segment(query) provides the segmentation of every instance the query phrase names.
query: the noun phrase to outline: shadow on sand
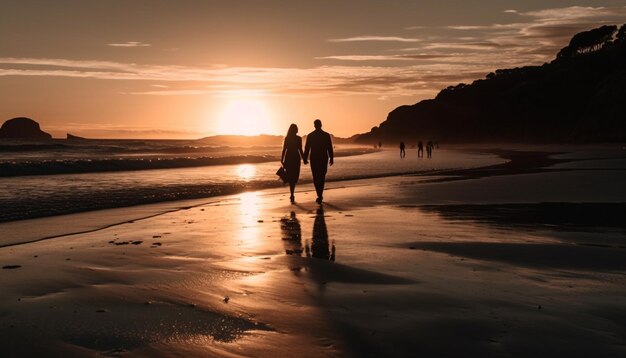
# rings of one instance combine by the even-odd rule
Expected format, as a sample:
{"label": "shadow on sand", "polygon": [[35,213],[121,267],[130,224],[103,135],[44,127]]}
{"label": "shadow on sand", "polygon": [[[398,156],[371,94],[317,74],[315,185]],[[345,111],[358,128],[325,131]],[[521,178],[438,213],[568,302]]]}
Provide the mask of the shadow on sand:
{"label": "shadow on sand", "polygon": [[575,269],[599,271],[609,270],[616,271],[626,270],[626,249],[622,248],[589,246],[569,244],[542,244],[470,242],[418,242],[410,244],[412,249],[420,249],[445,253],[456,256],[489,261],[497,261],[515,265],[537,268],[554,268]]}
{"label": "shadow on sand", "polygon": [[[546,231],[548,235],[558,239],[564,243],[449,242],[417,242],[408,244],[412,248],[446,253],[451,255],[482,260],[503,262],[519,266],[592,270],[626,270],[626,239],[623,235],[626,231],[626,223],[623,219],[623,214],[626,210],[626,203],[538,203],[536,204],[492,204],[470,205],[433,205],[419,206],[420,210],[439,214],[442,218],[452,221],[468,221],[478,224],[485,224],[501,229],[509,230]],[[559,235],[558,232],[577,232],[582,234],[572,235]],[[598,237],[605,234],[611,237]]]}
{"label": "shadow on sand", "polygon": [[626,210],[626,203],[577,203],[553,202],[552,203],[520,204],[484,204],[442,205],[429,205],[419,206],[420,210],[436,213],[448,220],[468,220],[481,223],[485,223],[502,228],[521,228],[536,229],[544,227],[552,230],[569,231],[585,231],[612,230],[626,233],[626,221],[624,217]]}

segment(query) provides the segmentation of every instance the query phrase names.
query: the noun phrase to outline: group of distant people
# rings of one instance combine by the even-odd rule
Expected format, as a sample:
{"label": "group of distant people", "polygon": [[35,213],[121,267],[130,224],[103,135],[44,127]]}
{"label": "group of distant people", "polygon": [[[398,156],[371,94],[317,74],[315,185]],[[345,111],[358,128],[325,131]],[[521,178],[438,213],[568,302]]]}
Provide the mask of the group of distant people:
{"label": "group of distant people", "polygon": [[[435,147],[439,148],[439,146],[437,142],[429,141],[426,144],[426,152],[427,158],[432,158],[432,154],[433,150]],[[420,139],[417,144],[418,152],[418,158],[423,158],[424,154],[424,145],[423,143]],[[400,158],[404,158],[406,155],[406,146],[404,142],[402,141],[399,146],[400,150]],[[382,143],[380,141],[379,144],[379,148],[382,147]]]}

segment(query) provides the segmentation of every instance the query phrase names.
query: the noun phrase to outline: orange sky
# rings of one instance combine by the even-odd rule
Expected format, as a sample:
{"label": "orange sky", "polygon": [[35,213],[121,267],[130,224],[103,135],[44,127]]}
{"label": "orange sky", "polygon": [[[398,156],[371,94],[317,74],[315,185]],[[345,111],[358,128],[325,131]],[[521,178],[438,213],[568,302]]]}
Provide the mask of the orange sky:
{"label": "orange sky", "polygon": [[291,122],[299,124],[302,135],[312,129],[312,119],[322,118],[325,129],[341,137],[364,132],[383,121],[393,108],[434,96],[442,87],[479,78],[495,69],[530,64],[540,64],[551,59],[573,34],[606,23],[622,23],[626,17],[623,1],[551,1],[548,6],[546,1],[447,1],[227,1],[102,1],[66,0],[44,1],[23,0],[0,6],[0,120],[26,115],[40,122],[43,129],[60,138],[66,133],[97,138],[195,138],[216,134],[283,134]]}

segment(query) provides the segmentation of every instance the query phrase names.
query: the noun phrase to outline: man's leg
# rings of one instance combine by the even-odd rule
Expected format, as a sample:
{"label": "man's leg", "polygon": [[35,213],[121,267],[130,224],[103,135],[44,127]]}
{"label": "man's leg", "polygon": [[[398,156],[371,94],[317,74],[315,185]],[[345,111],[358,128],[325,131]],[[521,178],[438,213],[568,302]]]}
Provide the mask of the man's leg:
{"label": "man's leg", "polygon": [[311,163],[312,174],[313,176],[313,180],[317,195],[320,200],[323,198],[323,192],[325,184],[325,176],[327,171],[327,167],[326,163],[314,163],[316,164]]}
{"label": "man's leg", "polygon": [[314,169],[312,166],[312,171],[313,181],[318,198],[320,197],[320,194],[323,189],[320,186],[321,181],[320,180],[320,175],[317,169]]}

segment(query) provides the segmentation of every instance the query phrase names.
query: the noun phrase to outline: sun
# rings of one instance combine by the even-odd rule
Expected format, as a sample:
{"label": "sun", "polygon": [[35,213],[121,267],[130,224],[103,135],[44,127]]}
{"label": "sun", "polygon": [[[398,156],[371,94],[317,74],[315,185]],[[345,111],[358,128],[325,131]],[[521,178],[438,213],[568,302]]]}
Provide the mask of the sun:
{"label": "sun", "polygon": [[267,106],[264,101],[256,99],[233,99],[228,102],[220,116],[218,121],[217,132],[221,134],[252,135],[267,134],[271,134],[273,130],[272,120]]}

